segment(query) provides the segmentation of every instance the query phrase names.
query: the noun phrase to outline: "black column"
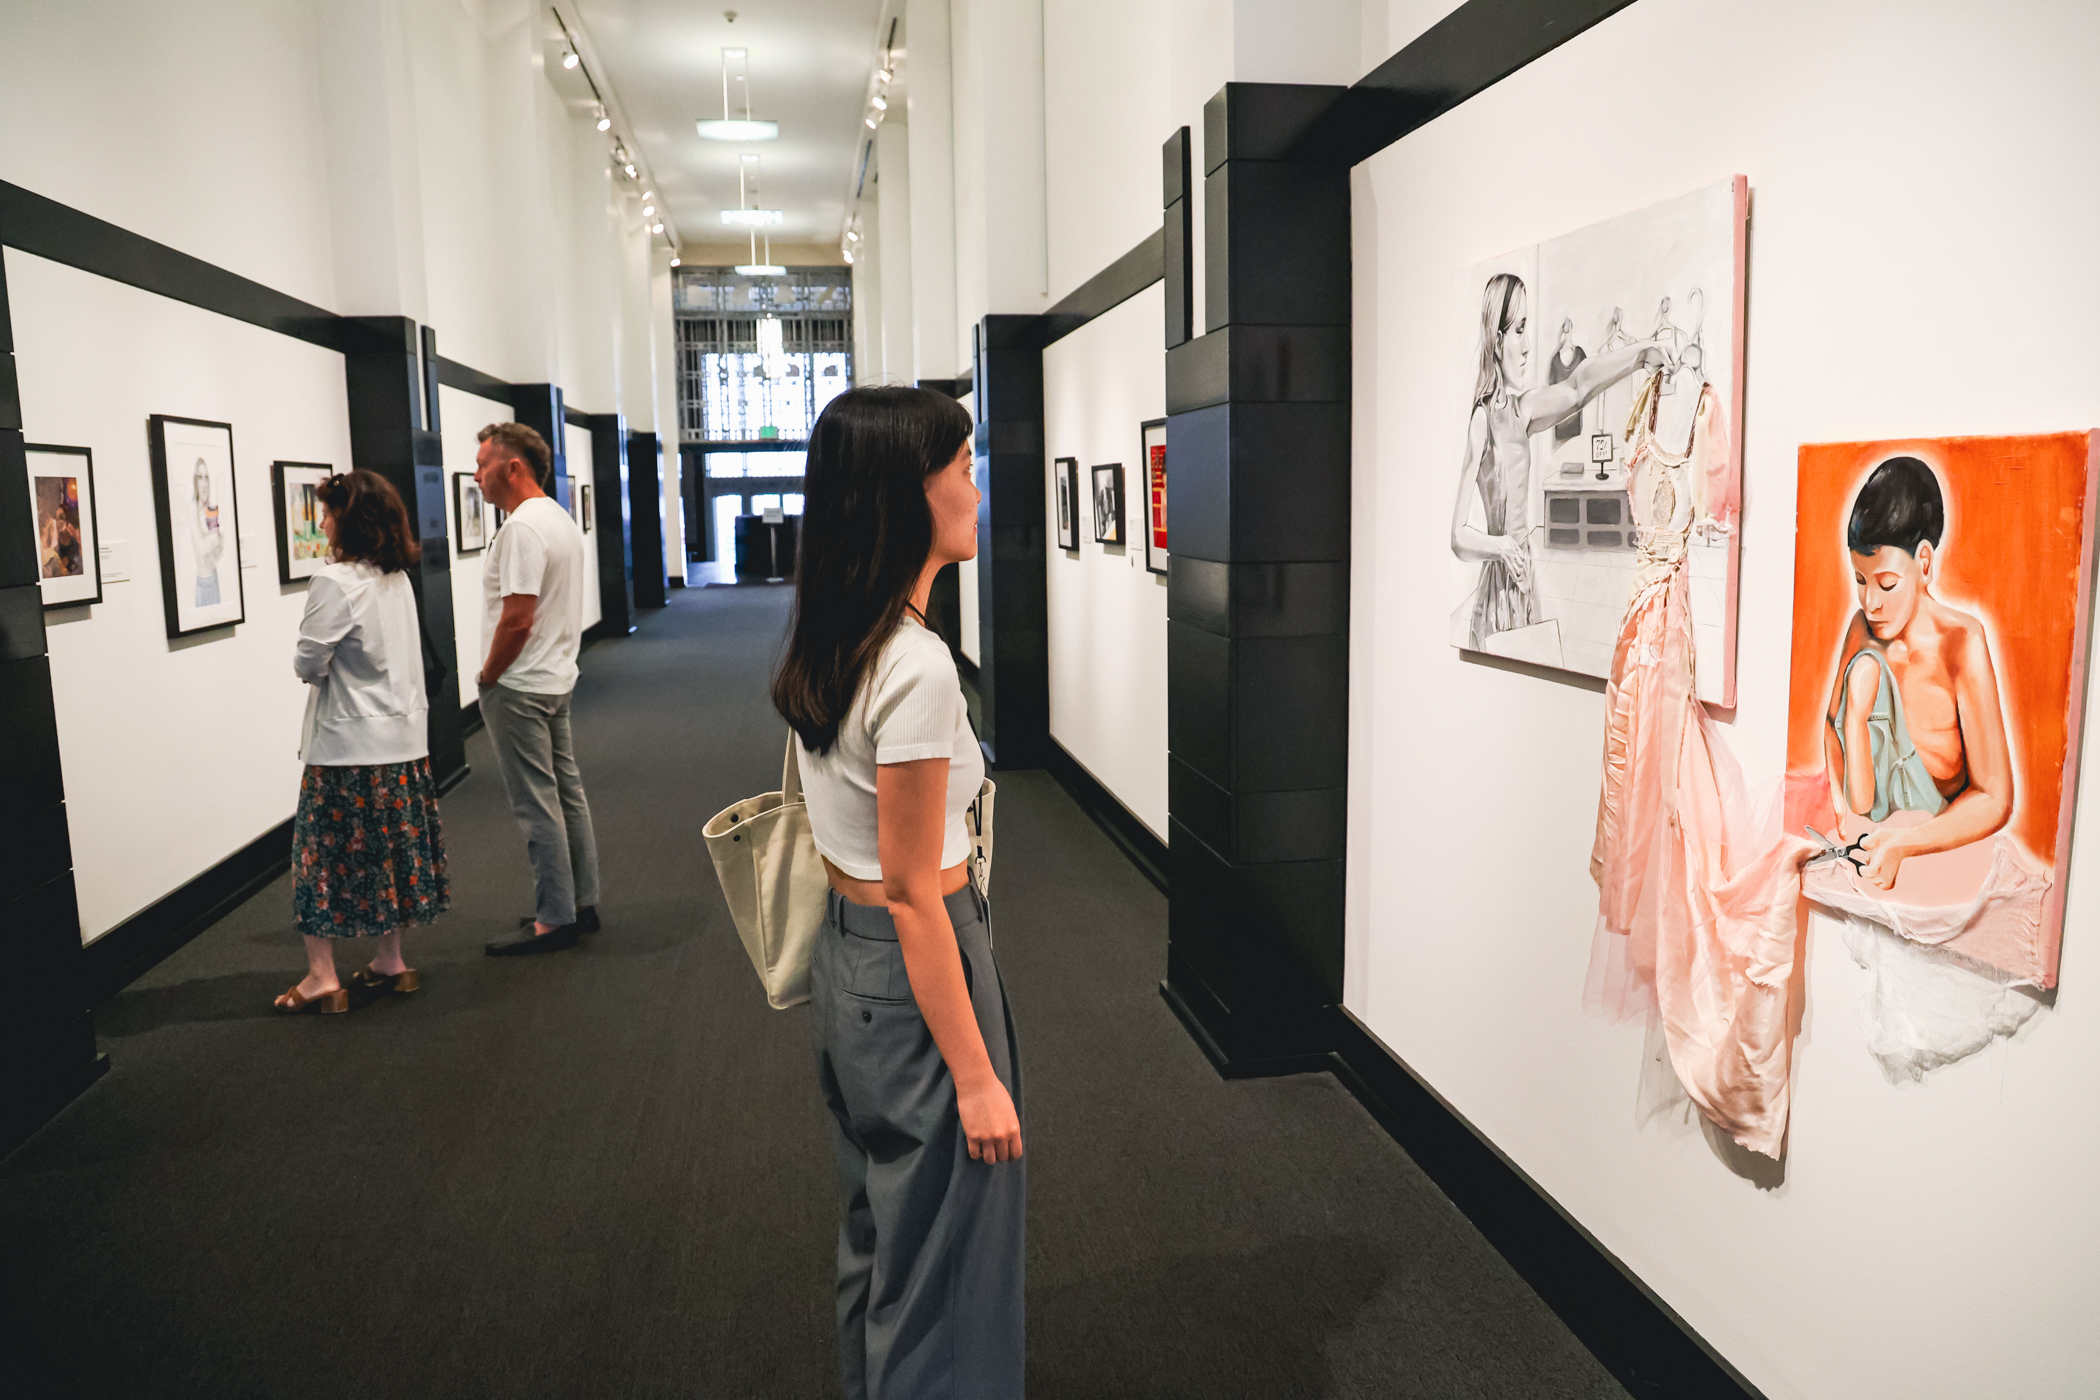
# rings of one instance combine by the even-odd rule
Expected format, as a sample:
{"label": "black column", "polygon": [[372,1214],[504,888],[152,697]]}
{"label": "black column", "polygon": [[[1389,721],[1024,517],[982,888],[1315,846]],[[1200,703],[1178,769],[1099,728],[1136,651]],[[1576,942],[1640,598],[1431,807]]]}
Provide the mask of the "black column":
{"label": "black column", "polygon": [[9,970],[0,983],[0,1156],[44,1123],[107,1066],[97,1053],[83,986],[81,941],[37,556],[4,265],[0,260],[0,795],[0,960]]}
{"label": "black column", "polygon": [[623,413],[588,415],[588,430],[591,436],[593,471],[592,509],[596,534],[601,606],[600,636],[625,636],[635,631],[634,557],[630,535],[630,486],[629,439]]}
{"label": "black column", "polygon": [[[1215,1061],[1230,1073],[1286,1072],[1325,1052],[1342,979],[1348,677],[1350,204],[1347,165],[1306,156],[1296,148],[1307,128],[1344,90],[1328,87],[1231,84],[1205,107],[1205,333],[1167,351],[1169,503],[1173,558],[1169,589],[1171,903],[1168,996]],[[1178,191],[1170,141],[1165,199],[1171,243]],[[1170,344],[1176,289],[1168,287]]]}
{"label": "black column", "polygon": [[661,448],[658,437],[654,432],[633,432],[628,435],[627,451],[629,532],[631,549],[634,603],[638,608],[653,609],[667,606],[668,577],[663,545],[662,512]]}
{"label": "black column", "polygon": [[569,488],[565,446],[565,412],[561,388],[551,384],[512,385],[511,399],[514,421],[537,430],[547,442],[551,451],[553,480],[542,484],[542,488],[565,509],[570,509]]}
{"label": "black column", "polygon": [[974,379],[978,419],[973,446],[981,492],[977,566],[983,747],[994,766],[1008,768],[1040,767],[1048,747],[1048,698],[1044,428],[1042,366],[1043,328],[1039,315],[987,315],[977,328]]}
{"label": "black column", "polygon": [[434,337],[419,337],[416,323],[405,317],[348,317],[344,327],[345,361],[353,465],[385,476],[400,493],[418,532],[422,558],[411,576],[427,637],[446,673],[442,682],[428,685],[430,763],[440,791],[449,790],[467,775],[461,707],[443,457],[434,417],[424,418],[424,344],[435,350]]}

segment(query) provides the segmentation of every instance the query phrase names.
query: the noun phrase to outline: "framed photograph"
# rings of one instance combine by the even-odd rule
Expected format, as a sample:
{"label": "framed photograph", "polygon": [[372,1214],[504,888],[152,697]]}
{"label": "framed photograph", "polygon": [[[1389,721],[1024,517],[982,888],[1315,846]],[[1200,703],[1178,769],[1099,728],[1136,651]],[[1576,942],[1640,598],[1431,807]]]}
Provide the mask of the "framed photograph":
{"label": "framed photograph", "polygon": [[328,561],[329,545],[321,524],[322,508],[317,489],[335,472],[331,465],[277,461],[272,464],[272,488],[281,583],[288,584],[308,580]]}
{"label": "framed photograph", "polygon": [[41,593],[44,609],[102,602],[101,580],[91,452],[85,447],[28,444],[25,449]]}
{"label": "framed photograph", "polygon": [[492,514],[473,473],[453,473],[453,500],[458,552],[463,556],[485,549],[493,533]]}
{"label": "framed photograph", "polygon": [[1080,527],[1077,512],[1077,465],[1075,457],[1056,458],[1053,469],[1056,511],[1056,525],[1058,548],[1075,552],[1080,546]]}
{"label": "framed photograph", "polygon": [[245,621],[239,521],[231,427],[227,424],[154,414],[149,418],[149,443],[167,634],[172,639]]}
{"label": "framed photograph", "polygon": [[1095,465],[1092,470],[1094,525],[1094,541],[1108,545],[1121,545],[1125,543],[1123,469],[1121,464]]}
{"label": "framed photograph", "polygon": [[1144,520],[1145,566],[1149,572],[1165,575],[1169,570],[1167,511],[1166,419],[1145,422],[1140,429],[1144,478]]}
{"label": "framed photograph", "polygon": [[581,525],[584,533],[590,533],[593,528],[592,501],[593,487],[591,483],[584,483],[581,488]]}

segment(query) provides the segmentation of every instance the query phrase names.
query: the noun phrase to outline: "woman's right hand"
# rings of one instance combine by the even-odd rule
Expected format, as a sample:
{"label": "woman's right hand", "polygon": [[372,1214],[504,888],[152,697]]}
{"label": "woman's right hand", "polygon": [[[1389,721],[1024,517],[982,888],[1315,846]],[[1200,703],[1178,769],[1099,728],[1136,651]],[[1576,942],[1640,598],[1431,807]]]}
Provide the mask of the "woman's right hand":
{"label": "woman's right hand", "polygon": [[1528,591],[1530,584],[1530,573],[1532,561],[1527,538],[1521,534],[1507,538],[1501,547],[1501,557],[1514,582],[1519,589]]}
{"label": "woman's right hand", "polygon": [[958,1084],[958,1111],[972,1159],[988,1163],[1006,1162],[1020,1159],[1023,1151],[1019,1120],[1010,1095],[996,1076],[988,1074],[982,1083],[966,1089]]}

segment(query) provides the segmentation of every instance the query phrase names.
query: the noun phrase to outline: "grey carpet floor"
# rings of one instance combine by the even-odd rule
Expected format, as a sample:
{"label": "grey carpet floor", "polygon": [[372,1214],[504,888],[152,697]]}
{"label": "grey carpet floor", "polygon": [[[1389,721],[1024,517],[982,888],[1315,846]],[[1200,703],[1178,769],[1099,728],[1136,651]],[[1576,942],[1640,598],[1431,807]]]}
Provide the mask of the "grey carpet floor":
{"label": "grey carpet floor", "polygon": [[[115,998],[97,1016],[108,1075],[0,1167],[0,1322],[13,1394],[113,1397],[819,1397],[837,1393],[831,1310],[834,1212],[825,1122],[813,1081],[805,1011],[770,1012],[732,931],[698,833],[708,814],[777,783],[784,730],[764,699],[788,601],[784,588],[687,590],[630,636],[589,650],[576,704],[579,752],[603,854],[605,929],[573,952],[488,961],[479,948],[530,907],[529,877],[484,735],[469,744],[474,773],[442,802],[455,912],[410,944],[426,990],[341,1017],[280,1019],[268,1001],[300,974],[286,881],[278,881]],[[1001,773],[994,931],[1027,1066],[1029,1386],[1035,1397],[1622,1396],[1610,1376],[1330,1075],[1228,1083],[1216,1077],[1158,997],[1166,903],[1042,772]]]}

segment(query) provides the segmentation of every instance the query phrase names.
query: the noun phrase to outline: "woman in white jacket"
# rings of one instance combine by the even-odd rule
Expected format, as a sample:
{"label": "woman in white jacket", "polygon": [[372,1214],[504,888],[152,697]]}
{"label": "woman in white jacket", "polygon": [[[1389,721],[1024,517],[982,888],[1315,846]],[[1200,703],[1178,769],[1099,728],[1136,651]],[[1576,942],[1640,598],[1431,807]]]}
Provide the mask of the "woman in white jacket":
{"label": "woman in white jacket", "polygon": [[420,557],[407,513],[395,489],[382,477],[361,469],[331,477],[318,488],[331,558],[312,579],[295,653],[294,670],[310,687],[301,755],[305,767],[295,821],[293,905],[310,963],[307,976],[275,1001],[280,1011],[333,1013],[349,1009],[349,995],[335,971],[334,939],[376,937],[376,956],[349,980],[374,992],[411,993],[420,977],[402,958],[402,931],[450,908],[435,787],[428,764],[427,707],[417,607],[406,570]]}

